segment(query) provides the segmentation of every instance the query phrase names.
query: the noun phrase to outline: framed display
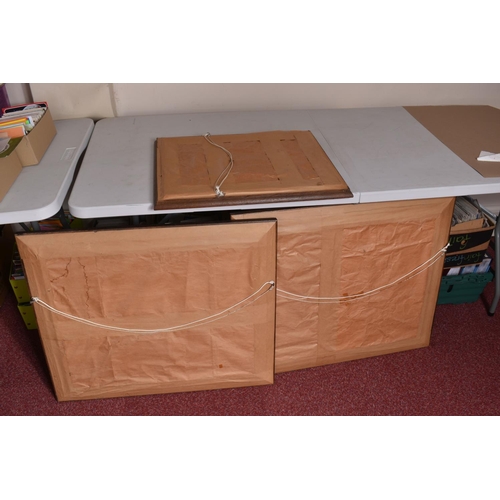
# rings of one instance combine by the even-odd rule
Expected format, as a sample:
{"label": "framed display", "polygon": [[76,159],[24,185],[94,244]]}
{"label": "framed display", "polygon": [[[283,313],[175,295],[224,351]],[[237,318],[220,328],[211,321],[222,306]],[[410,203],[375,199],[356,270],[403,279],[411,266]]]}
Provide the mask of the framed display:
{"label": "framed display", "polygon": [[16,237],[32,296],[41,337],[58,401],[176,392],[269,384],[273,383],[274,363],[276,242],[276,221],[267,221],[252,223],[232,223],[109,230],[21,234]]}
{"label": "framed display", "polygon": [[272,202],[353,197],[351,191],[311,131],[272,131],[246,134],[158,138],[156,142],[156,176],[155,209],[159,210]]}
{"label": "framed display", "polygon": [[276,371],[281,372],[351,360],[427,346],[429,342],[454,203],[454,198],[387,202],[233,214],[233,220],[256,219],[260,217],[277,217],[278,223],[276,357]]}

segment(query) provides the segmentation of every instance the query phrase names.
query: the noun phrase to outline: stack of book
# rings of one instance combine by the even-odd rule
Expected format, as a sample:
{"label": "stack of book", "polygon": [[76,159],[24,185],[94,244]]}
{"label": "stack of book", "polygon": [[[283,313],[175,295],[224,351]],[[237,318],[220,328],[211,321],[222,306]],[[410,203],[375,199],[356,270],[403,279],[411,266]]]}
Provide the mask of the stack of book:
{"label": "stack of book", "polygon": [[[457,197],[453,214],[448,247],[445,258],[444,269],[450,271],[443,274],[451,275],[464,274],[472,272],[488,272],[489,263],[485,255],[495,226],[495,220],[492,220],[475,199],[468,197]],[[465,272],[459,268],[467,267]]]}
{"label": "stack of book", "polygon": [[461,275],[475,273],[486,273],[490,270],[492,258],[488,256],[488,254],[484,252],[483,260],[479,263],[471,265],[460,267],[452,267],[446,270],[446,276]]}
{"label": "stack of book", "polygon": [[0,138],[9,139],[22,138],[30,132],[40,120],[46,111],[46,105],[42,107],[41,103],[35,103],[31,105],[25,105],[18,107],[3,108],[2,115],[0,118]]}
{"label": "stack of book", "polygon": [[457,197],[455,203],[454,210],[452,218],[452,226],[466,222],[480,219],[484,219],[483,212],[479,204],[475,199],[468,197]]}
{"label": "stack of book", "polygon": [[487,284],[492,280],[493,275],[490,271],[492,259],[487,252],[491,236],[495,226],[495,221],[489,217],[475,199],[467,197],[458,197],[456,201],[453,215],[448,248],[444,262],[443,275],[438,297],[438,304],[458,304],[472,302],[477,300]]}

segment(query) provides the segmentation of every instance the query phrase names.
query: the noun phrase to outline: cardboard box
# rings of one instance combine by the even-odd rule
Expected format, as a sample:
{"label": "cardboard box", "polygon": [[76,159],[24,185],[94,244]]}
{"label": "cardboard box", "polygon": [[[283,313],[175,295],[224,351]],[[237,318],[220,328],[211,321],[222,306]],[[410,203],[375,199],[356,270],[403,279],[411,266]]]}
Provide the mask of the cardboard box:
{"label": "cardboard box", "polygon": [[18,145],[15,150],[18,156],[22,166],[30,166],[38,164],[41,160],[56,134],[56,129],[49,109],[47,109],[43,116],[31,132],[24,137]]}
{"label": "cardboard box", "polygon": [[481,218],[460,223],[453,225],[450,230],[450,234],[455,234],[462,233],[466,231],[481,229],[483,228],[485,219],[482,216]]}
{"label": "cardboard box", "polygon": [[17,147],[11,153],[4,157],[0,157],[0,201],[3,199],[15,181],[22,170],[22,165],[20,160],[16,152]]}
{"label": "cardboard box", "polygon": [[[495,222],[487,217],[483,219],[478,219],[478,221],[471,221],[453,226],[450,231],[449,246],[446,254],[449,255],[457,254],[465,252],[475,252],[487,249],[494,229],[495,229]],[[473,223],[472,228],[475,225],[480,225],[480,228],[472,229],[470,223]],[[488,227],[482,227],[484,221],[486,221]]]}
{"label": "cardboard box", "polygon": [[56,128],[48,107],[46,112],[30,133],[22,138],[13,151],[4,157],[0,157],[0,201],[2,200],[16,180],[22,169],[22,167],[35,165],[39,163],[44,155],[56,134]]}
{"label": "cardboard box", "polygon": [[443,269],[448,269],[454,267],[461,267],[481,263],[484,257],[484,250],[478,250],[480,251],[475,251],[459,253],[450,255],[446,254],[445,256]]}

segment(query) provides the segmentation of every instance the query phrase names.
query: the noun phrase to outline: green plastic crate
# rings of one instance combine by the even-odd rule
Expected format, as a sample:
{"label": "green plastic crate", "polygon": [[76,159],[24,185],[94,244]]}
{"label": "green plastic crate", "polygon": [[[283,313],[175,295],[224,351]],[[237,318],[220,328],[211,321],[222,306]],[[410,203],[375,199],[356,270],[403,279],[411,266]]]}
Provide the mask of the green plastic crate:
{"label": "green plastic crate", "polygon": [[474,302],[478,300],[485,287],[493,278],[493,273],[489,272],[487,273],[473,273],[455,276],[446,276],[442,278],[437,304],[458,304]]}
{"label": "green plastic crate", "polygon": [[[23,272],[21,276],[18,269],[15,273],[14,259],[20,257],[16,257],[17,253],[17,248],[15,245],[14,248],[10,269],[10,277],[9,281],[12,288],[16,297],[18,304],[29,302],[31,298],[26,278],[24,276]],[[17,275],[17,279],[13,279],[12,276],[15,274]]]}
{"label": "green plastic crate", "polygon": [[12,288],[14,292],[18,303],[23,303],[31,301],[31,297],[26,279],[19,279],[15,280],[10,278],[10,283]]}
{"label": "green plastic crate", "polygon": [[23,304],[18,304],[18,308],[20,312],[26,327],[30,330],[39,328],[38,327],[32,303],[25,303]]}

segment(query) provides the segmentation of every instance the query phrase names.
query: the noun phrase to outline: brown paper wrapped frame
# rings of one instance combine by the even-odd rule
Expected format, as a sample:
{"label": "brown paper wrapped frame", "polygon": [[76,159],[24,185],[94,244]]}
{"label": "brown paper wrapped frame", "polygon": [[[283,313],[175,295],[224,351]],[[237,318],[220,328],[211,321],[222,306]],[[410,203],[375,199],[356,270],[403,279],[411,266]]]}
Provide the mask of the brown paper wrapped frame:
{"label": "brown paper wrapped frame", "polygon": [[282,298],[280,290],[307,296],[326,297],[342,297],[369,291],[398,279],[424,262],[445,246],[448,241],[454,198],[419,200],[303,208],[241,213],[236,211],[232,216],[233,220],[246,220],[271,217],[278,219],[278,246],[276,344],[276,372],[283,372],[385,354],[428,346],[442,271],[442,259],[418,276],[367,298],[339,303],[307,303]]}
{"label": "brown paper wrapped frame", "polygon": [[[219,312],[246,298],[266,281],[275,279],[276,253],[276,221],[262,223],[144,228],[137,229],[24,234],[16,237],[33,297],[37,295],[56,309],[101,323],[120,327],[150,329],[184,324]],[[269,384],[273,383],[274,358],[275,295],[274,289],[233,314],[203,326],[176,332],[143,335],[110,331],[84,325],[57,315],[35,304],[39,330],[58,400],[62,401],[212,389]]]}

